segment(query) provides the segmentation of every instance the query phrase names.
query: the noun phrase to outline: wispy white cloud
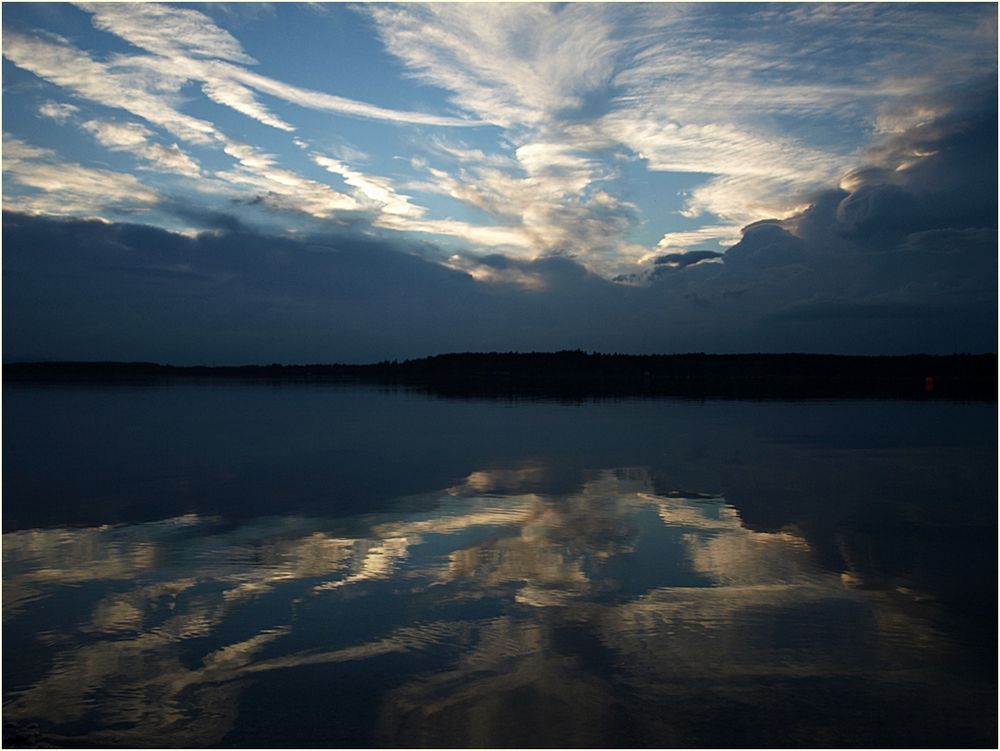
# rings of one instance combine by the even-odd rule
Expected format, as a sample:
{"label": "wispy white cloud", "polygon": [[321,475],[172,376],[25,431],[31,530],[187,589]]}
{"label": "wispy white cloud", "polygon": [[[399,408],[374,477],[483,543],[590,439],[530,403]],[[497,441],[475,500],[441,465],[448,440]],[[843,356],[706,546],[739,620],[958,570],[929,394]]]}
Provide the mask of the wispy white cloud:
{"label": "wispy white cloud", "polygon": [[[794,213],[813,191],[832,184],[857,161],[860,142],[835,138],[837,129],[853,128],[861,133],[886,127],[884,111],[896,108],[896,103],[968,77],[971,72],[996,68],[995,50],[973,40],[981,13],[967,7],[946,16],[910,6],[872,5],[809,5],[734,8],[746,29],[735,29],[716,6],[694,6],[661,27],[666,33],[643,50],[615,79],[623,89],[620,106],[606,118],[614,136],[647,159],[652,170],[707,172],[717,177],[692,194],[689,210],[742,222]],[[655,28],[659,9],[652,5],[643,10],[646,27]]]}
{"label": "wispy white cloud", "polygon": [[[735,126],[672,123],[656,108],[661,97],[628,91],[627,67],[640,64],[646,29],[623,29],[618,15],[604,6],[491,6],[483,13],[461,5],[440,6],[373,6],[369,9],[387,45],[421,79],[453,91],[455,103],[483,119],[502,126],[513,143],[511,158],[436,142],[429,150],[439,158],[425,187],[481,209],[530,238],[534,252],[572,252],[596,268],[619,262],[628,244],[624,238],[640,219],[636,206],[606,187],[616,173],[607,156],[616,150],[644,157],[648,169],[775,177],[774,169],[789,162],[777,181],[818,187],[839,173],[821,153],[748,133]],[[722,202],[717,191],[695,194],[689,209],[700,212],[735,209]],[[756,219],[755,206],[740,206],[738,216],[721,214],[732,223]],[[823,168],[804,179],[805,165],[821,161]],[[671,8],[666,17],[678,16]]]}
{"label": "wispy white cloud", "polygon": [[[451,91],[454,103],[482,119],[501,126],[513,144],[517,167],[494,161],[492,173],[473,150],[430,149],[463,162],[432,173],[441,192],[499,216],[537,236],[539,252],[567,242],[586,260],[598,259],[606,238],[623,239],[634,224],[618,213],[597,211],[588,194],[603,180],[609,152],[638,156],[649,171],[706,174],[705,182],[690,191],[683,214],[707,219],[706,235],[732,236],[732,226],[800,212],[816,192],[835,184],[858,160],[859,137],[875,128],[909,127],[913,121],[891,113],[890,104],[978,69],[996,69],[995,49],[978,41],[983,13],[968,9],[948,18],[907,7],[808,6],[799,8],[755,6],[721,9],[713,6],[657,4],[631,6],[449,5],[367,6],[386,45],[421,80]],[[941,49],[954,48],[957,54],[942,62]],[[842,137],[845,129],[857,131],[858,137]],[[810,127],[786,128],[789,121]]]}
{"label": "wispy white cloud", "polygon": [[251,71],[242,66],[257,63],[242,48],[238,41],[205,15],[192,9],[178,8],[151,3],[130,4],[108,3],[85,3],[80,6],[92,14],[93,23],[97,28],[116,35],[141,49],[170,60],[175,68],[179,62],[191,79],[203,81],[203,91],[215,101],[263,123],[284,130],[293,130],[292,126],[269,111],[255,99],[250,88],[301,106],[350,116],[429,125],[455,126],[469,125],[468,121],[424,113],[400,111],[288,84]]}
{"label": "wispy white cloud", "polygon": [[61,215],[100,215],[110,208],[125,210],[150,206],[157,203],[161,197],[133,175],[102,169],[97,169],[62,160],[54,151],[34,146],[22,140],[5,134],[3,141],[3,171],[4,179],[29,190],[5,191],[4,202],[5,208],[30,213]]}
{"label": "wispy white cloud", "polygon": [[[105,119],[78,122],[108,150],[132,153],[143,168],[203,177],[197,187],[201,192],[260,200],[273,207],[298,211],[327,220],[343,212],[386,213],[419,218],[423,211],[397,192],[388,179],[368,176],[336,159],[322,165],[356,189],[357,197],[346,195],[281,164],[278,157],[230,137],[216,123],[183,113],[187,83],[196,82],[207,98],[259,122],[286,132],[296,128],[259,101],[256,91],[297,105],[351,116],[425,125],[448,126],[476,124],[469,120],[396,110],[286,84],[242,67],[256,62],[230,33],[196,10],[149,4],[80,4],[91,15],[94,27],[117,36],[139,49],[134,53],[119,53],[99,60],[59,36],[6,33],[3,54],[16,65],[64,89],[76,98],[131,114],[145,123],[116,123]],[[165,131],[178,140],[201,148],[217,148],[237,161],[235,169],[204,173],[197,162],[177,144],[162,145],[153,129]],[[66,122],[80,110],[76,105],[52,103],[44,107],[41,114]],[[354,158],[359,152],[344,152]]]}
{"label": "wispy white cloud", "polygon": [[[386,49],[400,60],[409,76],[447,92],[453,109],[439,113],[397,109],[296,85],[267,75],[231,32],[195,8],[149,4],[82,3],[96,28],[132,45],[129,51],[97,57],[54,35],[5,32],[4,55],[14,64],[64,89],[77,100],[114,108],[140,121],[114,130],[106,114],[81,116],[77,104],[47,102],[38,114],[87,128],[106,149],[134,154],[142,168],[200,177],[200,191],[252,200],[324,219],[364,220],[376,227],[459,238],[482,250],[502,248],[523,259],[565,253],[610,276],[667,251],[683,252],[690,244],[735,240],[738,225],[797,214],[821,191],[850,177],[871,139],[891,137],[943,113],[925,93],[975,72],[995,71],[995,15],[964,4],[951,15],[910,6],[734,6],[725,10],[709,4],[372,4],[353,9],[373,20]],[[353,146],[299,135],[296,106],[342,116],[424,126],[408,157],[417,176],[401,180],[358,167],[368,156]],[[267,153],[225,133],[221,122],[187,114],[189,98],[199,90],[209,100],[284,134],[337,181],[301,173],[270,143]],[[700,183],[687,190],[684,204],[652,208],[623,187],[622,164],[632,171],[698,174]],[[446,196],[486,215],[481,221],[444,218],[420,194]],[[233,168],[208,172],[184,149],[191,147],[219,150],[236,161]],[[429,128],[492,125],[493,144]],[[633,238],[643,224],[663,233],[656,247],[638,247]],[[673,210],[704,224],[677,232],[666,232]]]}
{"label": "wispy white cloud", "polygon": [[346,184],[356,189],[356,196],[363,205],[369,205],[377,212],[402,216],[419,217],[425,213],[425,209],[410,202],[410,197],[398,194],[389,180],[381,177],[367,175],[335,159],[316,153],[311,153],[310,156],[316,164],[330,172],[341,176]]}
{"label": "wispy white cloud", "polygon": [[455,104],[487,121],[508,128],[534,126],[553,119],[557,113],[583,107],[588,94],[606,84],[615,70],[617,45],[611,38],[613,13],[605,5],[571,4],[558,8],[552,5],[495,3],[473,6],[465,4],[371,5],[364,8],[375,19],[388,50],[402,59],[419,79],[453,92]]}
{"label": "wispy white cloud", "polygon": [[250,190],[271,206],[282,209],[300,211],[317,218],[333,218],[340,212],[358,211],[363,207],[352,197],[335,190],[329,186],[303,177],[294,171],[281,167],[275,157],[247,144],[231,141],[224,147],[225,153],[237,161],[236,169],[215,172],[214,177],[233,186]]}
{"label": "wispy white cloud", "polygon": [[155,60],[144,56],[115,57],[106,62],[96,60],[61,38],[44,39],[13,32],[4,32],[3,55],[16,65],[66,90],[74,96],[105,106],[126,111],[190,143],[205,145],[224,141],[224,137],[212,123],[183,113],[176,107],[179,91],[185,80],[172,74],[167,66],[157,65]]}
{"label": "wispy white cloud", "polygon": [[[591,219],[584,208],[559,202],[570,198],[574,188],[590,182],[591,164],[566,152],[554,165],[544,164],[538,175],[517,178],[493,165],[517,168],[516,160],[487,155],[480,151],[450,147],[439,140],[434,147],[440,152],[468,163],[469,171],[461,170],[457,175],[423,164],[432,180],[411,183],[420,192],[443,194],[481,209],[493,217],[495,224],[474,223],[450,219],[429,219],[425,208],[413,203],[410,196],[399,194],[389,178],[369,175],[339,160],[314,152],[309,155],[316,164],[341,177],[347,185],[355,188],[355,196],[361,206],[373,213],[372,221],[375,226],[393,230],[443,235],[464,240],[483,253],[502,249],[519,256],[532,256],[541,250],[555,250],[577,246],[574,241],[586,233]],[[595,191],[589,200],[610,210],[620,209],[619,201],[606,193]],[[456,265],[479,279],[499,280],[500,275],[473,265]],[[550,145],[527,148],[525,154],[535,154],[540,149],[548,147],[559,149],[559,145]],[[606,226],[602,223],[588,231],[603,232]],[[526,160],[534,168],[529,155]]]}
{"label": "wispy white cloud", "polygon": [[410,186],[426,192],[442,194],[487,213],[498,226],[521,238],[516,256],[529,258],[552,253],[573,255],[595,268],[608,271],[622,263],[629,263],[636,255],[635,247],[623,239],[629,228],[638,222],[638,207],[608,191],[607,182],[615,177],[614,169],[581,147],[579,142],[552,138],[523,142],[511,156],[487,156],[480,151],[449,146],[441,141],[433,145],[430,154],[445,157],[437,160],[441,167],[418,161],[415,167],[425,170],[429,178]]}
{"label": "wispy white cloud", "polygon": [[373,222],[376,227],[406,232],[416,232],[449,236],[467,241],[480,252],[489,252],[499,250],[518,251],[533,248],[531,240],[521,231],[516,228],[477,224],[451,219],[422,219],[403,216],[396,214],[384,213],[377,216]]}
{"label": "wispy white cloud", "polygon": [[250,90],[227,78],[220,77],[205,81],[202,86],[202,91],[212,100],[271,127],[286,131],[293,131],[295,128],[262,106]]}
{"label": "wispy white cloud", "polygon": [[775,177],[747,175],[727,175],[714,178],[692,190],[686,206],[680,213],[688,218],[695,218],[713,215],[737,225],[746,225],[762,219],[777,217],[786,217],[804,209],[808,204],[813,194],[836,183],[835,177],[826,182],[803,175],[795,177]]}
{"label": "wispy white cloud", "polygon": [[490,166],[500,168],[512,168],[516,166],[515,160],[506,154],[497,152],[487,152],[481,149],[469,148],[462,144],[449,143],[444,138],[436,137],[429,143],[428,150],[438,156],[442,156],[460,164]]}
{"label": "wispy white cloud", "polygon": [[113,151],[123,150],[128,151],[147,144],[152,133],[149,129],[139,124],[128,122],[124,123],[105,121],[90,120],[83,124],[84,129],[92,133],[101,144]]}
{"label": "wispy white cloud", "polygon": [[143,162],[143,168],[178,174],[189,177],[199,177],[201,173],[198,163],[175,144],[168,147],[152,141],[154,134],[147,128],[137,123],[89,120],[83,123],[83,128],[88,131],[104,146],[112,151],[128,152]]}
{"label": "wispy white cloud", "polygon": [[57,121],[55,122],[63,123],[67,122],[73,115],[79,111],[79,108],[74,105],[67,103],[62,103],[51,101],[47,101],[42,104],[38,110],[39,115]]}
{"label": "wispy white cloud", "polygon": [[193,158],[181,150],[177,143],[167,146],[157,143],[151,143],[141,153],[142,158],[146,160],[145,169],[157,169],[161,171],[175,173],[191,177],[200,177],[202,173],[200,166]]}
{"label": "wispy white cloud", "polygon": [[231,79],[269,95],[306,108],[331,112],[348,116],[402,123],[449,127],[465,127],[482,125],[472,120],[387,108],[339,96],[287,84],[236,66],[219,66],[218,70],[224,70]]}
{"label": "wispy white cloud", "polygon": [[685,252],[692,246],[710,242],[716,243],[721,246],[734,244],[740,240],[740,225],[706,225],[690,231],[676,231],[665,233],[656,246],[660,251],[669,253],[674,252],[681,253]]}
{"label": "wispy white cloud", "polygon": [[233,36],[210,21],[207,16],[193,9],[172,7],[155,3],[78,3],[79,7],[91,14],[93,23],[96,28],[115,34],[135,46],[165,57],[189,57],[227,60],[251,65],[257,61],[244,52],[240,44]]}
{"label": "wispy white cloud", "polygon": [[[332,155],[339,160],[351,163],[363,163],[367,162],[371,159],[371,155],[352,145],[342,142],[325,145],[323,151]],[[300,140],[296,142],[299,147],[307,151],[313,148],[309,143]]]}
{"label": "wispy white cloud", "polygon": [[841,155],[806,146],[786,137],[754,133],[734,125],[714,123],[684,125],[670,119],[667,105],[654,104],[647,111],[627,110],[613,113],[602,119],[603,130],[645,160],[649,170],[665,172],[707,173],[715,176],[692,191],[685,212],[689,216],[711,214],[734,223],[747,223],[779,214],[786,215],[801,207],[804,197],[836,182],[839,176],[857,160],[855,155]]}

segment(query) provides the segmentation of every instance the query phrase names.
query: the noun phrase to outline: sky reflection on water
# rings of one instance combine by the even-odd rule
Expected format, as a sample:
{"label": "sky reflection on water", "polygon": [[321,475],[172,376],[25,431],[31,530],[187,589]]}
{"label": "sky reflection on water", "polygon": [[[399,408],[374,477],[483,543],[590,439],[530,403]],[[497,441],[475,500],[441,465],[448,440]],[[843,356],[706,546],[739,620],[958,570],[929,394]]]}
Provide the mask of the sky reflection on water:
{"label": "sky reflection on water", "polygon": [[[748,526],[739,507],[719,491],[666,486],[664,466],[589,466],[570,484],[550,454],[479,466],[437,490],[395,497],[376,512],[320,515],[297,512],[245,518],[203,512],[101,525],[14,529],[4,535],[4,722],[38,723],[42,738],[58,743],[73,739],[99,745],[450,746],[967,745],[995,739],[995,572],[971,569],[995,556],[995,530],[989,531],[988,487],[949,501],[946,525],[930,510],[937,498],[897,498],[884,487],[871,493],[893,502],[891,519],[868,498],[863,516],[846,500],[835,523],[830,508],[767,529]],[[916,459],[976,488],[981,445],[971,439],[967,452],[888,445],[846,452],[836,464],[845,472],[867,476],[872,451],[888,470]],[[988,547],[957,562],[937,560],[985,541]],[[797,472],[760,480],[794,487]],[[801,407],[822,421],[832,404]],[[699,415],[713,422],[726,412],[707,408]],[[831,474],[821,480],[838,487],[851,481]],[[956,565],[966,574],[961,585],[949,573]],[[830,547],[839,550],[839,564],[829,565]]]}

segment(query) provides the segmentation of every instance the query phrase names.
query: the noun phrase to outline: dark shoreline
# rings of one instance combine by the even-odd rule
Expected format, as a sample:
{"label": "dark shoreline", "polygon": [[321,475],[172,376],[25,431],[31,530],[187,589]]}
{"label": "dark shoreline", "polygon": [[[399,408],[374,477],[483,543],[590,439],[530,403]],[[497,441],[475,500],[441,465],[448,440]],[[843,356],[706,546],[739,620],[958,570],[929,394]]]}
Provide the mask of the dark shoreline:
{"label": "dark shoreline", "polygon": [[449,354],[399,362],[389,361],[366,365],[334,364],[214,366],[177,366],[143,362],[41,362],[4,364],[4,382],[155,382],[167,379],[228,379],[275,382],[345,382],[410,387],[445,396],[564,398],[651,396],[694,398],[806,399],[813,398],[946,399],[997,401],[997,354],[866,356],[787,354],[710,355],[706,354],[647,355],[589,354],[579,350],[550,353],[479,353]]}

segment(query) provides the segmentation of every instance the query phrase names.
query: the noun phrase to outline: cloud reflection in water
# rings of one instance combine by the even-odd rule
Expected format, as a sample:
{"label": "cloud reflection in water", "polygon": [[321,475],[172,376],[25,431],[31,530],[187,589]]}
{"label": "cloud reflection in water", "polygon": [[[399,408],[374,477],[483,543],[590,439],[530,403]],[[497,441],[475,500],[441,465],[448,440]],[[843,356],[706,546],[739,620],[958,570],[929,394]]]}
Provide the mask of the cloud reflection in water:
{"label": "cloud reflection in water", "polygon": [[[4,536],[4,617],[9,649],[27,650],[44,669],[8,690],[4,710],[9,721],[38,722],[52,741],[81,737],[99,744],[209,745],[235,741],[236,720],[281,711],[281,688],[320,669],[327,686],[348,680],[337,667],[397,659],[380,688],[364,699],[377,707],[377,728],[353,726],[354,740],[390,745],[675,745],[706,735],[697,699],[741,707],[744,718],[756,707],[793,694],[796,680],[863,680],[875,685],[917,685],[928,677],[920,659],[947,651],[948,643],[928,622],[898,607],[898,598],[853,586],[858,574],[820,569],[807,539],[795,529],[759,533],[743,527],[738,512],[719,496],[657,493],[645,468],[594,472],[576,493],[545,494],[546,466],[530,464],[476,470],[463,481],[434,494],[401,500],[395,512],[343,520],[295,516],[259,519],[235,528],[215,519],[191,515],[148,524],[12,532]],[[322,716],[308,732],[318,744],[326,743]],[[273,709],[247,688],[269,685]]]}

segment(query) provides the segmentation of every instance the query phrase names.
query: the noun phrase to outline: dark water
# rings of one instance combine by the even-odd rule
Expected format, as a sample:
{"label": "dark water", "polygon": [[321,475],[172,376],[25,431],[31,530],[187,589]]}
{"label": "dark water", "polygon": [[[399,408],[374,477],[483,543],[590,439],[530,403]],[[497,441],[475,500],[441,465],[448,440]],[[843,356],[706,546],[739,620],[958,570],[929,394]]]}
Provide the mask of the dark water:
{"label": "dark water", "polygon": [[3,408],[3,669],[5,744],[168,746],[995,746],[997,742],[997,405],[881,402],[795,403],[623,401],[576,404],[448,400],[361,388],[178,383],[157,387],[97,386],[5,387]]}

